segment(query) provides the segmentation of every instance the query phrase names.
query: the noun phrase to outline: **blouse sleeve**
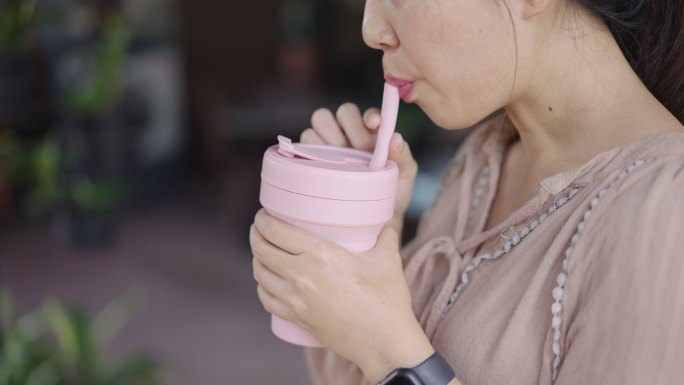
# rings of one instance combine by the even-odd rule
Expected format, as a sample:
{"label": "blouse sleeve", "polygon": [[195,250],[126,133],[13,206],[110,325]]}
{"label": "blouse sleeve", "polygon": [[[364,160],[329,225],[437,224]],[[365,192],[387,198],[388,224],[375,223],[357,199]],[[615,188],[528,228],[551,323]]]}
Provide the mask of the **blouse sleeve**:
{"label": "blouse sleeve", "polygon": [[571,260],[565,296],[570,302],[563,305],[563,315],[562,360],[556,385],[585,384],[619,385],[644,384],[684,384],[684,161],[679,159],[658,166],[654,165],[635,172],[609,191],[596,209],[584,232],[586,238],[573,254],[582,256]]}

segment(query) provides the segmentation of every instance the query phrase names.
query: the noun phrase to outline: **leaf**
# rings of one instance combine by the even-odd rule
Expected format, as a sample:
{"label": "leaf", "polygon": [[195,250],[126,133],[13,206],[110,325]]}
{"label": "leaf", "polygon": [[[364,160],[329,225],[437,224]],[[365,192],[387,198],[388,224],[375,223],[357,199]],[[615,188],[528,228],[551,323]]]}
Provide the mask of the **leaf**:
{"label": "leaf", "polygon": [[21,49],[21,46],[26,36],[33,26],[35,15],[35,4],[34,0],[19,0],[19,3],[15,2],[8,4],[4,8],[0,8],[0,49],[6,49],[9,51],[17,51]]}
{"label": "leaf", "polygon": [[11,329],[12,325],[13,313],[13,309],[14,305],[10,294],[8,290],[2,289],[4,290],[0,290],[0,330],[3,334]]}
{"label": "leaf", "polygon": [[34,19],[35,11],[35,0],[25,0],[20,3],[18,10],[17,15],[19,22],[23,28],[28,29]]}
{"label": "leaf", "polygon": [[84,86],[72,88],[68,100],[71,107],[81,112],[91,113],[101,111],[112,105],[118,95],[122,68],[131,37],[131,33],[127,30],[124,22],[120,15],[110,14],[105,19],[103,25],[103,41],[92,53],[94,57],[87,66],[94,74]]}
{"label": "leaf", "polygon": [[32,340],[36,340],[40,338],[45,335],[48,331],[48,329],[45,321],[38,312],[32,312],[24,315],[17,320],[14,324],[14,329],[22,332],[28,339]]}
{"label": "leaf", "polygon": [[49,360],[45,360],[29,373],[26,377],[25,383],[21,385],[55,385],[59,384],[62,380],[59,372],[56,368],[54,362]]}
{"label": "leaf", "polygon": [[111,301],[96,317],[92,324],[93,335],[98,339],[100,346],[108,346],[111,341],[123,328],[127,324],[134,313],[136,313],[142,309],[144,300],[141,299],[142,295],[137,287],[130,287],[120,296]]}
{"label": "leaf", "polygon": [[46,189],[55,189],[59,172],[60,156],[60,150],[59,145],[54,137],[48,137],[41,142],[34,151],[34,159],[35,183],[38,187]]}
{"label": "leaf", "polygon": [[[43,337],[30,328],[25,327],[26,322],[17,322],[13,328],[3,338],[0,360],[2,368],[0,372],[0,384],[24,384],[27,376],[42,362],[49,358],[50,356],[48,347]],[[21,319],[28,319],[35,318],[35,314],[28,314]]]}
{"label": "leaf", "polygon": [[77,333],[72,324],[67,313],[59,303],[53,299],[48,299],[43,306],[44,314],[51,327],[61,351],[64,362],[70,365],[76,366],[78,358],[79,343]]}
{"label": "leaf", "polygon": [[[156,363],[144,356],[131,357],[122,364],[111,370],[107,369],[96,343],[94,329],[96,324],[99,331],[108,340],[120,329],[132,308],[140,305],[139,296],[136,290],[130,288],[126,293],[108,305],[98,316],[98,320],[90,328],[85,313],[76,309],[69,311],[54,299],[47,300],[40,309],[22,316],[7,329],[0,340],[0,385],[158,385]],[[0,298],[0,308],[7,307],[10,300],[9,294],[1,293]],[[47,337],[54,334],[54,339]]]}
{"label": "leaf", "polygon": [[68,313],[55,299],[49,299],[43,307],[44,313],[51,326],[59,347],[61,360],[67,367],[75,371],[75,375],[83,382],[89,385],[96,385],[101,365],[99,352],[90,332],[85,315],[79,311],[74,310]]}

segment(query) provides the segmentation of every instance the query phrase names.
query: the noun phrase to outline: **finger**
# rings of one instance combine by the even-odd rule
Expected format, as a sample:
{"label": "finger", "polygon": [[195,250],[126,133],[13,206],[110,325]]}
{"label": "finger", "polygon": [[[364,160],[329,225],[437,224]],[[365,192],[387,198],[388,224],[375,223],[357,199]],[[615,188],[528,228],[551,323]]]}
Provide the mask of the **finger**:
{"label": "finger", "polygon": [[290,277],[289,271],[293,268],[292,264],[294,256],[269,242],[259,231],[254,224],[250,228],[250,243],[254,257],[267,267],[268,269],[284,279],[286,279]]}
{"label": "finger", "polygon": [[396,209],[403,213],[407,208],[411,199],[412,189],[416,176],[418,170],[418,166],[411,152],[410,148],[399,133],[394,133],[390,143],[390,148],[389,159],[395,162],[399,169],[398,190],[399,194],[396,198],[397,205]]}
{"label": "finger", "polygon": [[365,126],[358,108],[354,103],[345,103],[338,108],[336,115],[337,121],[341,126],[352,147],[364,150],[371,150],[374,145],[374,141],[370,132]]}
{"label": "finger", "polygon": [[253,277],[257,283],[265,288],[271,293],[279,293],[280,296],[285,296],[291,292],[289,283],[284,279],[272,271],[257,258],[255,256],[252,260]]}
{"label": "finger", "polygon": [[301,143],[310,144],[318,144],[323,145],[327,143],[318,135],[318,134],[315,130],[311,128],[306,128],[308,129],[304,130],[300,136],[300,141]]}
{"label": "finger", "polygon": [[405,144],[402,135],[396,132],[392,136],[390,142],[389,157],[396,162],[401,161],[405,158],[405,154],[403,152]]}
{"label": "finger", "polygon": [[414,158],[408,145],[404,140],[400,133],[394,133],[391,139],[390,144],[389,159],[394,161],[398,165],[400,172],[405,174],[403,177],[409,176],[413,178],[417,172],[418,166]]}
{"label": "finger", "polygon": [[379,127],[381,119],[380,110],[377,108],[371,108],[366,110],[363,117],[364,122],[366,127],[372,130],[377,130]]}
{"label": "finger", "polygon": [[260,285],[257,288],[257,294],[261,303],[266,311],[279,317],[285,320],[293,322],[293,313],[283,302],[279,300]]}
{"label": "finger", "polygon": [[311,121],[312,126],[315,131],[326,143],[330,145],[344,147],[348,146],[348,142],[347,140],[330,110],[326,109],[318,109],[313,113]]}
{"label": "finger", "polygon": [[296,256],[302,254],[316,245],[320,244],[321,239],[304,230],[280,220],[268,214],[265,209],[260,209],[255,217],[254,225],[260,234],[270,243],[286,252]]}

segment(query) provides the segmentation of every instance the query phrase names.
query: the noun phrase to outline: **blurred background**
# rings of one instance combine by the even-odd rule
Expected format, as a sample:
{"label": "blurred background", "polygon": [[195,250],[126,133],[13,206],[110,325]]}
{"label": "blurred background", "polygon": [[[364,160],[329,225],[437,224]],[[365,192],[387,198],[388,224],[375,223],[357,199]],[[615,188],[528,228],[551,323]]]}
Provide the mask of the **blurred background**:
{"label": "blurred background", "polygon": [[[309,384],[301,349],[276,340],[269,331],[270,318],[259,305],[252,276],[248,229],[257,210],[262,154],[282,134],[297,140],[315,109],[353,101],[363,109],[380,105],[383,81],[381,54],[365,46],[361,38],[362,0],[0,0],[0,290],[0,384],[112,384]],[[450,133],[436,127],[413,105],[402,105],[397,128],[409,142],[421,166],[403,240],[412,237],[418,217],[433,198],[443,170],[467,132]]]}

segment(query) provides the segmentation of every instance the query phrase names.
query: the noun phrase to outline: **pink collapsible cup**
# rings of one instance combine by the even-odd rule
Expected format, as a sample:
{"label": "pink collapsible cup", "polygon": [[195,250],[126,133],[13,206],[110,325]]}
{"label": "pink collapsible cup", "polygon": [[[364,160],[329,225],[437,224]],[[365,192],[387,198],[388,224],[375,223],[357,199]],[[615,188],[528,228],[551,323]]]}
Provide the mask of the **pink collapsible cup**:
{"label": "pink collapsible cup", "polygon": [[[372,155],[361,150],[323,145],[313,145],[294,143],[282,136],[278,138],[280,143],[269,148],[264,155],[261,178],[260,203],[271,215],[323,238],[336,243],[351,251],[359,252],[371,250],[375,245],[379,234],[385,224],[393,217],[398,176],[398,166],[390,160],[381,168],[371,169],[369,165]],[[313,347],[323,346],[306,330],[272,315],[272,331],[277,337],[294,344]]]}

